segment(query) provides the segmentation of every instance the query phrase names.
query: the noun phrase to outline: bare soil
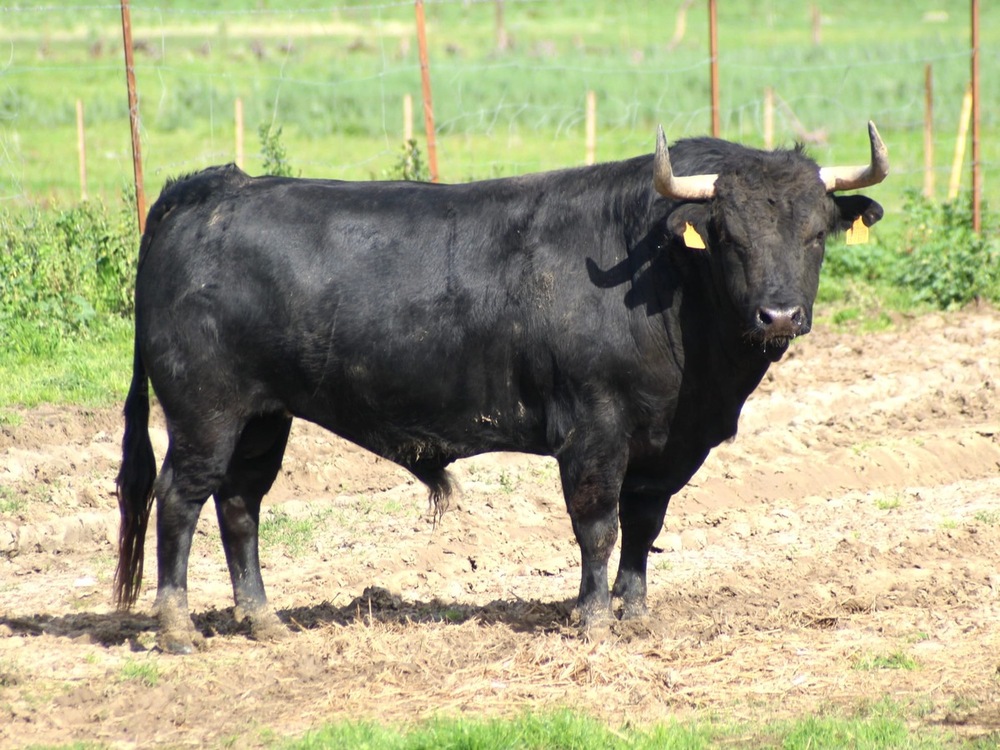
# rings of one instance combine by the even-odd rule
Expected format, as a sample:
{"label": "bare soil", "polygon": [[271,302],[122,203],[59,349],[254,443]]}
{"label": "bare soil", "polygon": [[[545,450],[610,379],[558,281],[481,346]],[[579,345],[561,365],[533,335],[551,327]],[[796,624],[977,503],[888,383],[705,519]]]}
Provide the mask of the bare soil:
{"label": "bare soil", "polygon": [[[282,474],[266,504],[269,529],[262,552],[269,595],[291,634],[279,643],[255,643],[233,619],[230,585],[211,507],[202,516],[190,570],[191,606],[208,648],[190,657],[170,657],[152,647],[155,541],[148,539],[146,587],[135,614],[116,614],[109,601],[118,520],[113,493],[121,429],[118,411],[55,407],[24,410],[19,425],[0,427],[0,747],[95,741],[111,746],[262,745],[275,736],[300,733],[325,721],[352,719],[407,722],[439,714],[500,715],[564,705],[621,724],[694,717],[757,720],[861,709],[885,698],[905,706],[915,721],[969,736],[1000,735],[1000,313],[989,308],[899,320],[889,332],[862,335],[819,329],[795,344],[746,405],[737,440],[716,450],[690,486],[674,498],[650,565],[650,617],[587,638],[577,634],[570,615],[578,584],[578,558],[552,461],[504,453],[460,462],[454,470],[464,490],[440,523],[433,523],[424,490],[403,471],[307,424],[296,423]],[[162,457],[166,435],[158,421],[153,442]]]}

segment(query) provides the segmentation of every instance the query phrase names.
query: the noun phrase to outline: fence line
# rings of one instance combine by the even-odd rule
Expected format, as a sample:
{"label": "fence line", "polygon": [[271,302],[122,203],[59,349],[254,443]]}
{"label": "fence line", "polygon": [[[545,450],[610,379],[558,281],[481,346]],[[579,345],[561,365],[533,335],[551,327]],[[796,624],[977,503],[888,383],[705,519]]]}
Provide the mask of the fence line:
{"label": "fence line", "polygon": [[[640,1],[603,4],[603,15],[594,20],[591,5],[539,0],[427,0],[429,54],[435,77],[435,118],[445,178],[453,180],[585,163],[593,149],[605,160],[651,151],[654,124],[662,120],[671,138],[708,132],[713,114],[707,91],[712,56],[699,18],[706,18],[706,2],[687,2],[687,30],[677,44],[668,39],[678,7],[659,11]],[[235,143],[236,100],[243,102],[245,124],[251,128],[276,111],[288,137],[295,138],[295,167],[313,174],[355,177],[379,173],[405,136],[405,94],[418,92],[420,66],[414,55],[413,0],[313,7],[305,0],[295,8],[189,9],[150,4],[132,8],[136,71],[143,117],[139,132],[154,182],[219,161],[246,160],[252,172],[260,161]],[[817,21],[811,7],[788,3],[802,9],[802,55],[781,57],[727,43],[728,4],[720,4],[719,115],[722,136],[755,144],[787,144],[802,131],[826,131],[812,148],[818,160],[856,155],[865,120],[872,116],[891,140],[894,179],[917,186],[951,166],[924,161],[927,149],[951,159],[970,53],[956,45],[899,45],[840,58],[823,52],[839,28],[821,16],[821,45],[809,44]],[[40,195],[34,154],[58,151],[31,145],[32,117],[63,127],[62,104],[34,103],[32,89],[60,86],[70,108],[78,97],[87,109],[90,193],[108,194],[107,162],[124,162],[125,154],[110,127],[119,107],[88,82],[91,78],[120,77],[121,66],[105,63],[115,50],[103,30],[121,5],[100,3],[71,7],[51,3],[0,9],[0,20],[11,21],[11,60],[1,69],[8,96],[0,99],[0,198]],[[557,12],[579,13],[580,39],[565,33],[550,39],[533,26],[533,17]],[[929,121],[936,126],[927,138],[923,70],[934,64],[937,102]],[[38,19],[62,12],[93,23],[82,33],[78,22],[37,33]],[[469,39],[445,40],[440,33],[449,14],[468,19]],[[72,65],[46,48],[46,40],[64,40],[82,50]],[[771,86],[789,109],[774,111],[768,126],[764,90]],[[997,149],[987,142],[978,162],[985,170],[997,170]],[[668,20],[661,40],[645,27],[654,12]],[[588,117],[589,90],[599,105],[599,119]],[[319,48],[334,52],[326,66],[314,63]],[[293,30],[312,29],[307,36],[278,33],[286,20]],[[887,78],[901,82],[899,93],[879,88]],[[69,175],[50,179],[52,184],[77,186]],[[522,84],[530,78],[545,85],[535,90]],[[995,62],[995,50],[979,51]]]}

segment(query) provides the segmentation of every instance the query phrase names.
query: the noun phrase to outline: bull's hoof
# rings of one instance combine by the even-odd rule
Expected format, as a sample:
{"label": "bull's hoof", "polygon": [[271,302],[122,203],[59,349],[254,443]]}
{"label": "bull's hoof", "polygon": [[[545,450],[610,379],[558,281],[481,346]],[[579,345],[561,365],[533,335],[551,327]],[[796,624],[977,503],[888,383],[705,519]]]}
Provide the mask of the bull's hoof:
{"label": "bull's hoof", "polygon": [[269,610],[250,617],[250,635],[254,640],[266,642],[274,642],[286,639],[290,636],[290,632],[273,611]]}
{"label": "bull's hoof", "polygon": [[179,606],[175,598],[163,597],[158,600],[156,607],[158,612],[158,630],[156,645],[164,652],[174,654],[189,654],[196,650],[203,650],[206,644],[204,636],[195,626],[188,614],[186,606]]}
{"label": "bull's hoof", "polygon": [[645,601],[632,601],[624,600],[622,604],[621,615],[621,620],[625,621],[632,620],[640,620],[649,617],[649,611]]}
{"label": "bull's hoof", "polygon": [[192,627],[191,629],[182,629],[162,630],[157,634],[156,644],[163,652],[178,655],[186,655],[205,648],[205,640],[203,635]]}
{"label": "bull's hoof", "polygon": [[582,636],[589,640],[599,641],[604,639],[609,635],[611,626],[614,621],[614,617],[609,607],[598,607],[594,608],[578,608],[575,613],[579,619],[579,630]]}

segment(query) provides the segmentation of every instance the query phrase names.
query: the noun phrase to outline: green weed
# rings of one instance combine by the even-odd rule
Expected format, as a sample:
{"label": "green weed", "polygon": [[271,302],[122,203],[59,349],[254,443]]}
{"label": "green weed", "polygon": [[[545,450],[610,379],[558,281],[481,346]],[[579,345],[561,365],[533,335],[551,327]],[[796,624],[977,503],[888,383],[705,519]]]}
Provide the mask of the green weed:
{"label": "green weed", "polygon": [[0,688],[13,687],[21,683],[23,679],[21,672],[16,663],[10,660],[0,661]]}
{"label": "green weed", "polygon": [[24,510],[27,506],[27,502],[23,496],[15,492],[11,487],[0,487],[0,516],[15,516]]}
{"label": "green weed", "polygon": [[258,130],[258,135],[261,141],[262,173],[266,175],[289,177],[296,176],[288,160],[287,150],[281,139],[282,127],[269,124],[261,124]]}
{"label": "green weed", "polygon": [[428,168],[424,163],[420,148],[416,140],[411,139],[403,143],[400,155],[394,165],[388,169],[384,170],[378,175],[377,179],[388,180],[420,181],[430,181],[430,174]]}
{"label": "green weed", "polygon": [[159,683],[160,677],[158,665],[153,661],[137,661],[133,659],[128,659],[122,666],[119,673],[119,677],[121,681],[137,682],[147,687],[154,687]]}
{"label": "green weed", "polygon": [[887,654],[866,654],[858,656],[854,661],[853,668],[860,671],[870,671],[888,669],[914,670],[919,668],[918,662],[907,654],[898,650]]}
{"label": "green weed", "polygon": [[893,496],[876,498],[875,505],[879,510],[892,510],[901,507],[902,503],[900,496],[896,495]]}
{"label": "green weed", "polygon": [[501,490],[506,494],[510,494],[515,491],[517,484],[517,480],[510,472],[502,469],[499,474],[498,480]]}

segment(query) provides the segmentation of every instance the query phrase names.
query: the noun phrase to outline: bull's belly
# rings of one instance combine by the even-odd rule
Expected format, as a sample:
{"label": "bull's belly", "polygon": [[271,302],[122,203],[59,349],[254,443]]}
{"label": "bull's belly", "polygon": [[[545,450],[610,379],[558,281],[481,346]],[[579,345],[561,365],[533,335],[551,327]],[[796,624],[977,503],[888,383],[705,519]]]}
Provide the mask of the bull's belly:
{"label": "bull's belly", "polygon": [[445,403],[428,404],[388,398],[383,402],[369,398],[363,399],[349,392],[341,392],[339,398],[310,399],[289,409],[293,416],[312,422],[359,446],[409,469],[418,464],[446,466],[456,460],[485,453],[503,451],[547,455],[552,453],[546,442],[543,420],[524,412],[516,416],[495,408],[473,408]]}

